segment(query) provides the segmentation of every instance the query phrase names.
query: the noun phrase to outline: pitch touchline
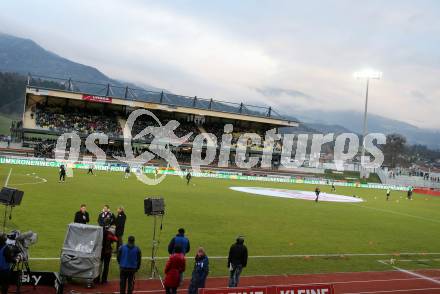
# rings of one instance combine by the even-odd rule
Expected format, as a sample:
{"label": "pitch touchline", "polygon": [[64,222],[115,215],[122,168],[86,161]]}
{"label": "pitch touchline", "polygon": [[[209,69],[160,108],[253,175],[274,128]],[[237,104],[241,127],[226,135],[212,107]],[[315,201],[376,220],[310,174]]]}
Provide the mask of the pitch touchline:
{"label": "pitch touchline", "polygon": [[[340,253],[342,254],[305,254],[299,255],[301,254],[295,255],[263,255],[249,256],[249,258],[293,258],[314,257],[341,257],[350,256],[354,257],[359,256],[395,256],[397,253],[344,253],[346,254]],[[421,252],[417,253],[410,253],[404,252],[402,253],[398,253],[398,255],[440,255],[440,253],[425,253]],[[29,259],[33,260],[59,260],[59,257],[35,257]],[[227,256],[210,256],[209,259],[227,259]],[[163,260],[170,258],[167,256],[165,257],[156,257],[156,259]],[[150,260],[152,257],[141,257],[145,260]]]}
{"label": "pitch touchline", "polygon": [[[440,285],[440,281],[439,281],[435,279],[418,273],[400,268],[395,266],[391,265],[394,269],[406,274],[432,282]],[[385,262],[381,261],[378,261],[383,264],[388,265],[390,265]]]}
{"label": "pitch touchline", "polygon": [[[399,259],[396,261],[401,262],[425,262],[436,261],[440,261],[440,259],[438,258],[433,258],[431,259]],[[378,262],[390,264],[389,261],[390,260],[378,260]]]}
{"label": "pitch touchline", "polygon": [[5,182],[4,186],[7,187],[9,182],[10,177],[12,172],[12,168],[10,168],[10,170],[6,179]]}
{"label": "pitch touchline", "polygon": [[433,219],[409,214],[397,212],[390,210],[383,209],[372,207],[362,205],[358,205],[351,203],[346,203],[348,204],[359,207],[365,208],[382,212],[389,213],[397,215],[415,218],[422,220],[429,221],[437,223],[440,223],[440,220]]}

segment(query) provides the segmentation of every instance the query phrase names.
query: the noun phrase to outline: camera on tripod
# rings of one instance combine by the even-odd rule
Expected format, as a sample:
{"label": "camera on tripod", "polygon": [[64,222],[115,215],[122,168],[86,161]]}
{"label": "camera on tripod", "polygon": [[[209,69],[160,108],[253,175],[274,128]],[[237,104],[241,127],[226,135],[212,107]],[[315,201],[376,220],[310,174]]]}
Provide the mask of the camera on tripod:
{"label": "camera on tripod", "polygon": [[29,256],[28,251],[29,247],[37,242],[37,234],[30,231],[21,234],[21,231],[15,230],[6,235],[6,246],[10,246],[13,256],[11,256],[13,263],[26,262],[29,260]]}

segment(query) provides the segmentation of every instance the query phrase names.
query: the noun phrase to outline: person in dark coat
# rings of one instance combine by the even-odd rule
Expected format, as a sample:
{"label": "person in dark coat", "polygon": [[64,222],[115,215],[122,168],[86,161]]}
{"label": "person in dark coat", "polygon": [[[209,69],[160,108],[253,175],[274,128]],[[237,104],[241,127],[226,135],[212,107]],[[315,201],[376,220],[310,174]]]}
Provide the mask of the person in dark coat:
{"label": "person in dark coat", "polygon": [[89,214],[86,210],[86,205],[81,203],[80,210],[75,213],[74,219],[74,223],[78,223],[85,224],[89,223]]}
{"label": "person in dark coat", "polygon": [[110,262],[111,260],[113,248],[112,247],[112,243],[117,241],[118,240],[114,233],[115,228],[113,227],[115,226],[110,226],[110,219],[106,218],[105,221],[103,240],[101,255],[101,266],[100,270],[102,267],[101,275],[97,277],[97,282],[106,283],[107,283],[107,280]]}
{"label": "person in dark coat", "polygon": [[407,193],[407,199],[412,200],[413,188],[412,186],[409,186]]}
{"label": "person in dark coat", "polygon": [[198,294],[198,289],[205,288],[206,279],[209,273],[209,260],[203,248],[199,247],[196,254],[195,259],[194,267],[188,291],[188,294]]}
{"label": "person in dark coat", "polygon": [[66,173],[66,169],[64,165],[62,165],[64,164],[60,165],[59,172],[59,182],[63,181],[64,183],[65,181]]}
{"label": "person in dark coat", "polygon": [[127,287],[127,293],[130,294],[133,292],[135,274],[139,269],[141,265],[141,261],[142,257],[141,251],[139,247],[135,246],[135,238],[132,236],[128,236],[128,243],[120,247],[118,251],[117,260],[119,264],[120,270],[120,293],[125,294],[126,289]]}
{"label": "person in dark coat", "polygon": [[115,221],[116,231],[115,229],[115,234],[118,238],[117,248],[120,248],[118,247],[122,246],[122,239],[124,232],[126,219],[126,215],[123,207],[122,206],[117,209],[117,215]]}
{"label": "person in dark coat", "polygon": [[175,251],[175,249],[178,245],[181,249],[183,254],[186,255],[190,250],[190,244],[189,240],[185,235],[185,231],[183,228],[179,228],[178,233],[175,237],[172,238],[168,246],[168,253],[172,255]]}
{"label": "person in dark coat", "polygon": [[2,294],[6,294],[8,293],[10,274],[11,276],[11,267],[13,259],[13,257],[15,254],[14,250],[9,246],[6,243],[6,235],[0,234],[0,282],[1,292]]}
{"label": "person in dark coat", "polygon": [[315,191],[316,199],[315,197],[315,202],[318,202],[320,193],[321,192],[319,187],[316,187]]}
{"label": "person in dark coat", "polygon": [[113,225],[114,223],[114,216],[112,212],[110,210],[109,205],[104,205],[102,212],[99,214],[98,218],[98,222],[99,226],[104,227],[105,225],[105,220],[108,219],[110,220],[110,225]]}
{"label": "person in dark coat", "polygon": [[191,180],[192,176],[190,172],[188,172],[186,176],[187,184],[188,186]]}
{"label": "person in dark coat", "polygon": [[248,252],[247,248],[244,244],[244,236],[240,236],[236,239],[236,243],[231,246],[229,251],[228,260],[228,267],[230,271],[229,287],[237,287],[239,283],[239,280],[242,269],[247,266]]}
{"label": "person in dark coat", "polygon": [[176,294],[179,286],[181,282],[181,277],[184,271],[185,271],[186,263],[184,254],[182,253],[182,249],[178,244],[174,249],[174,253],[170,255],[170,256],[166,264],[164,272],[165,272],[164,287],[165,285],[166,294]]}

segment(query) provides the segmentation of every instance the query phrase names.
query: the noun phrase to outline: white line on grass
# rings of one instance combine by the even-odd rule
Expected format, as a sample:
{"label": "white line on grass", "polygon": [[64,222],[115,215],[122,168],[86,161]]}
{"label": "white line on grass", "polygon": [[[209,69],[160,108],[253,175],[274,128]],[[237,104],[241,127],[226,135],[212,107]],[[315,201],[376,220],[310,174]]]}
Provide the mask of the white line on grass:
{"label": "white line on grass", "polygon": [[[262,258],[260,259],[269,258],[293,258],[316,257],[350,257],[373,256],[395,256],[397,253],[341,253],[339,254],[305,254],[299,255],[301,254],[293,255],[263,255],[249,256],[249,258],[257,258],[255,259]],[[440,253],[426,253],[422,252],[416,253],[411,253],[403,252],[398,255],[440,255]],[[30,260],[59,260],[59,257],[35,257]],[[209,259],[227,259],[227,256],[210,256]],[[164,260],[170,258],[167,256],[165,257],[155,257],[159,260]],[[141,257],[145,260],[150,260],[152,257]]]}
{"label": "white line on grass", "polygon": [[[406,270],[392,265],[390,266],[396,270],[401,271],[399,272],[405,273],[409,275],[423,279],[434,283],[440,285],[440,281],[424,275],[412,271]],[[382,261],[378,261],[381,263],[387,265],[391,265],[389,264],[387,263]]]}
{"label": "white line on grass", "polygon": [[419,216],[403,213],[390,210],[372,207],[362,205],[358,205],[349,203],[348,204],[355,206],[369,209],[387,213],[394,214],[396,215],[410,217],[422,220],[427,221],[438,223],[440,223],[440,220],[429,218]]}
{"label": "white line on grass", "polygon": [[[432,259],[398,259],[395,261],[400,262],[425,262],[436,261],[440,261],[440,259],[438,258],[434,258]],[[389,260],[378,260],[379,262],[384,263],[391,264]]]}
{"label": "white line on grass", "polygon": [[10,177],[12,172],[12,168],[10,168],[8,175],[5,182],[4,187],[7,187],[9,182]]}
{"label": "white line on grass", "polygon": [[46,183],[47,181],[47,179],[36,176],[35,179],[40,180],[39,182],[29,182],[14,184],[14,186],[29,185],[39,184]]}

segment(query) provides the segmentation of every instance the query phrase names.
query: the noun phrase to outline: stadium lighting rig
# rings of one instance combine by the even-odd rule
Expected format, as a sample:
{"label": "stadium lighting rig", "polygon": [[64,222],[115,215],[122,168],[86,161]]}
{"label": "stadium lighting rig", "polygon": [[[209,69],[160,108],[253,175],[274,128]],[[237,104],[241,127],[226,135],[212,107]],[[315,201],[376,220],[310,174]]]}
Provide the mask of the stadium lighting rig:
{"label": "stadium lighting rig", "polygon": [[381,79],[382,77],[382,72],[373,70],[374,69],[365,69],[361,71],[359,71],[354,73],[354,77],[357,79]]}
{"label": "stadium lighting rig", "polygon": [[365,155],[365,138],[367,134],[367,120],[368,104],[369,84],[371,79],[381,80],[382,76],[382,72],[371,69],[364,69],[362,70],[354,73],[354,78],[358,80],[366,80],[366,88],[365,103],[363,123],[363,140],[361,154],[361,172],[360,177],[367,177],[367,175],[366,171],[363,167],[362,162]]}

